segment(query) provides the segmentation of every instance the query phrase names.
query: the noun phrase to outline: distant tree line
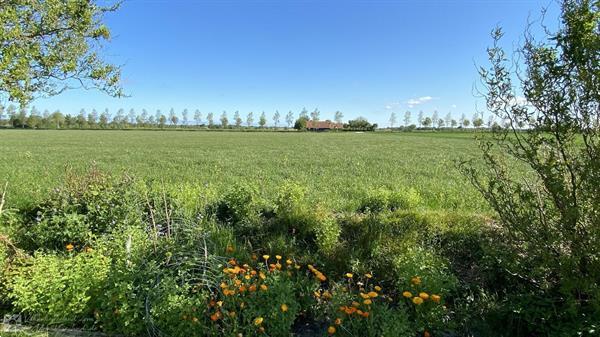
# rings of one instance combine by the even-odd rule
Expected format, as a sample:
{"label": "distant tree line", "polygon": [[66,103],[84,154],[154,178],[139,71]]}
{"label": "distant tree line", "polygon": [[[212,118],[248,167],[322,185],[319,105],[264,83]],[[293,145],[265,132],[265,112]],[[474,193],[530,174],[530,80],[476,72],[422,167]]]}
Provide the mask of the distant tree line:
{"label": "distant tree line", "polygon": [[[89,111],[82,109],[76,114],[64,114],[59,109],[52,112],[48,110],[40,111],[34,106],[29,109],[25,107],[18,108],[14,105],[5,106],[0,105],[0,126],[17,128],[38,129],[120,129],[143,128],[159,129],[172,128],[207,128],[211,129],[272,128],[282,128],[291,129],[300,118],[308,118],[309,112],[304,108],[297,117],[291,110],[284,115],[277,111],[270,118],[272,122],[268,125],[269,119],[264,111],[256,118],[254,112],[250,112],[243,116],[239,111],[235,111],[231,119],[226,110],[217,116],[213,111],[205,114],[198,110],[192,111],[185,109],[178,114],[172,107],[167,114],[158,109],[153,113],[145,109],[138,111],[131,109],[127,111],[120,109],[113,113],[109,109],[99,110],[93,109]],[[319,121],[320,113],[316,108],[310,115],[312,120]],[[337,124],[342,122],[343,114],[337,110],[334,117]]]}
{"label": "distant tree line", "polygon": [[[485,128],[490,129],[499,129],[507,127],[509,121],[505,121],[497,120],[497,116],[491,115],[485,122],[482,114],[476,113],[469,119],[463,112],[459,118],[455,119],[451,113],[447,113],[445,116],[441,117],[436,109],[431,116],[426,116],[423,111],[419,111],[415,123],[413,123],[412,112],[407,110],[404,114],[403,124],[398,124],[398,117],[396,113],[392,112],[389,119],[389,129],[396,130],[410,131],[417,129],[421,130],[442,129],[462,129],[471,127],[477,129]],[[527,129],[536,122],[532,119],[529,123],[521,122],[518,127],[522,129]]]}
{"label": "distant tree line", "polygon": [[[29,109],[11,104],[7,106],[0,105],[0,127],[6,127],[34,129],[129,129],[136,128],[159,129],[175,128],[224,129],[276,129],[281,128],[288,129],[307,130],[307,121],[321,122],[321,112],[317,109],[310,112],[305,108],[297,115],[290,111],[285,114],[280,113],[277,109],[270,118],[264,111],[256,116],[253,111],[243,115],[239,111],[235,111],[231,116],[225,111],[218,115],[212,112],[204,113],[197,109],[193,112],[187,109],[178,113],[172,107],[166,114],[160,110],[152,112],[145,109],[139,110],[132,109],[128,111],[122,109],[112,112],[108,109],[101,110],[93,109],[89,111],[82,109],[76,114],[64,114],[59,109],[52,112],[48,110],[40,111],[34,106]],[[476,113],[469,119],[463,113],[458,120],[454,119],[451,113],[441,118],[436,110],[428,117],[421,111],[417,114],[416,123],[412,123],[412,115],[411,111],[405,111],[403,123],[399,125],[396,113],[392,112],[389,119],[389,129],[399,131],[439,129],[458,129],[472,127],[478,129],[486,127],[490,129],[503,128],[506,122],[496,120],[494,116],[489,117],[485,123],[482,115]],[[378,127],[377,123],[370,123],[365,117],[359,117],[343,123],[343,112],[335,111],[333,121],[326,119],[325,121],[339,123],[344,131],[375,131]],[[519,126],[524,129],[530,127],[526,122]]]}

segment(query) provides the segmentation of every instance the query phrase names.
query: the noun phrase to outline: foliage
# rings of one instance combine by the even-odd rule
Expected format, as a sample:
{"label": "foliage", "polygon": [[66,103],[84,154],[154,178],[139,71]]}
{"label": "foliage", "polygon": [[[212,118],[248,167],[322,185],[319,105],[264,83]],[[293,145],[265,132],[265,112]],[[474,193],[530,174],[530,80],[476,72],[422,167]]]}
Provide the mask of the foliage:
{"label": "foliage", "polygon": [[103,291],[104,282],[108,275],[110,261],[101,252],[90,251],[79,254],[70,254],[66,256],[51,255],[39,253],[24,265],[10,282],[11,291],[10,296],[13,300],[14,306],[26,314],[34,315],[36,321],[50,325],[71,326],[87,315],[91,309],[90,302]]}
{"label": "foliage", "polygon": [[[513,289],[503,297],[501,311],[515,320],[512,327],[516,333],[531,335],[562,335],[583,334],[596,329],[600,312],[600,289],[597,282],[600,277],[599,187],[600,175],[600,138],[598,126],[600,95],[599,67],[600,43],[600,14],[597,2],[566,0],[562,2],[561,25],[557,32],[546,31],[545,41],[538,41],[530,34],[526,34],[525,44],[518,50],[526,69],[515,74],[510,72],[511,65],[499,43],[502,33],[499,28],[493,32],[494,44],[488,51],[491,67],[479,70],[486,88],[487,108],[507,124],[507,128],[496,128],[491,136],[482,140],[484,170],[479,171],[467,165],[462,168],[498,214],[500,227],[497,234],[505,244],[498,259],[509,274]],[[506,157],[521,163],[527,168],[526,179],[517,178]],[[515,77],[519,79],[518,85],[524,96],[525,104],[518,96],[513,82]],[[520,131],[523,124],[532,125],[528,130]]]}
{"label": "foliage", "polygon": [[2,25],[0,32],[0,84],[0,92],[7,94],[9,99],[25,105],[37,94],[54,95],[72,87],[97,88],[113,96],[122,96],[122,91],[119,85],[120,69],[104,62],[99,58],[98,51],[102,42],[110,38],[110,31],[102,22],[103,14],[116,10],[118,6],[100,6],[96,2],[81,0],[64,2],[58,1],[46,1],[2,0],[0,4],[0,21]]}

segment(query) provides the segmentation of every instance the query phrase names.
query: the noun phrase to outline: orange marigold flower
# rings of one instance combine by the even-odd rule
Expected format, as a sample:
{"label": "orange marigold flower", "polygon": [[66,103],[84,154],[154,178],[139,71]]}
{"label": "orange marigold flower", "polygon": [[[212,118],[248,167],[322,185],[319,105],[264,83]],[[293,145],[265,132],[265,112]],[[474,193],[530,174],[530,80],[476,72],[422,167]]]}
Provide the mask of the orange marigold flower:
{"label": "orange marigold flower", "polygon": [[335,323],[334,321],[335,325],[340,325],[342,322],[343,321],[339,318],[336,318]]}
{"label": "orange marigold flower", "polygon": [[367,318],[369,317],[369,312],[363,312],[362,317]]}
{"label": "orange marigold flower", "polygon": [[370,298],[369,295],[361,292],[360,295],[363,299],[368,299]]}
{"label": "orange marigold flower", "polygon": [[429,298],[429,294],[428,294],[425,292],[421,292],[420,294],[419,292],[419,297],[420,297],[424,300],[430,299]]}
{"label": "orange marigold flower", "polygon": [[368,293],[368,295],[370,298],[374,298],[378,296],[378,294],[376,292],[372,291]]}
{"label": "orange marigold flower", "polygon": [[431,300],[436,303],[440,303],[441,299],[442,298],[438,295],[435,294],[431,295]]}
{"label": "orange marigold flower", "polygon": [[260,288],[262,291],[266,291],[268,290],[268,286],[264,284],[262,284],[261,286],[260,284]]}
{"label": "orange marigold flower", "polygon": [[401,294],[406,298],[411,298],[413,296],[411,292],[409,291],[405,291]]}
{"label": "orange marigold flower", "polygon": [[262,324],[264,320],[262,317],[258,317],[254,319],[254,324],[257,325],[257,326]]}
{"label": "orange marigold flower", "polygon": [[368,299],[367,299],[362,302],[366,305],[370,305],[372,304],[372,300]]}
{"label": "orange marigold flower", "polygon": [[213,322],[218,320],[220,317],[220,315],[218,313],[220,312],[216,312],[210,316],[211,321],[213,321]]}
{"label": "orange marigold flower", "polygon": [[286,312],[288,311],[288,306],[286,304],[282,304],[280,307],[281,311],[285,313]]}
{"label": "orange marigold flower", "polygon": [[291,259],[287,259],[286,262],[287,265],[291,265],[293,263]]}
{"label": "orange marigold flower", "polygon": [[421,278],[419,276],[415,276],[411,279],[411,283],[415,284],[413,285],[417,285],[421,284]]}
{"label": "orange marigold flower", "polygon": [[316,277],[319,281],[323,282],[327,280],[327,278],[324,274],[320,273],[319,272],[316,276]]}
{"label": "orange marigold flower", "polygon": [[327,330],[328,334],[331,335],[335,334],[336,330],[337,329],[333,326],[329,326]]}
{"label": "orange marigold flower", "polygon": [[423,299],[420,297],[414,297],[412,300],[412,301],[415,305],[419,305],[423,303]]}
{"label": "orange marigold flower", "polygon": [[235,251],[234,247],[230,245],[228,245],[226,249],[227,253],[231,253]]}
{"label": "orange marigold flower", "polygon": [[67,251],[71,252],[74,248],[73,244],[70,243],[65,246],[65,247]]}
{"label": "orange marigold flower", "polygon": [[374,289],[379,292],[383,289],[379,286],[375,286]]}
{"label": "orange marigold flower", "polygon": [[256,284],[255,286],[254,284],[250,286],[248,290],[251,292],[253,292],[257,290]]}
{"label": "orange marigold flower", "polygon": [[352,304],[353,307],[359,307],[360,305],[360,303],[355,301],[353,301]]}
{"label": "orange marigold flower", "polygon": [[251,257],[251,259],[255,261],[255,260],[259,259],[258,258],[256,254],[252,254]]}

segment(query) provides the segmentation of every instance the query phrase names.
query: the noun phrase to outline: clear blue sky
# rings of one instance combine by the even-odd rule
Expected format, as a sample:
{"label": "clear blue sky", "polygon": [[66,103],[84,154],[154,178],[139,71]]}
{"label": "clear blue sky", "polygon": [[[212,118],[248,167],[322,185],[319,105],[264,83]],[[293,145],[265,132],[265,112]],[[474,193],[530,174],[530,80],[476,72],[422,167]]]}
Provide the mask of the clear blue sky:
{"label": "clear blue sky", "polygon": [[456,119],[464,112],[469,118],[477,109],[484,109],[483,101],[475,97],[473,87],[478,80],[475,64],[486,64],[485,49],[490,43],[490,30],[497,25],[504,26],[508,48],[521,38],[528,19],[539,19],[541,7],[551,5],[547,23],[553,26],[556,22],[557,5],[551,1],[516,0],[464,1],[455,0],[373,1],[224,0],[198,1],[169,0],[162,1],[126,0],[121,9],[105,18],[114,36],[104,52],[108,59],[123,65],[123,84],[130,98],[114,99],[93,91],[75,90],[53,98],[35,100],[34,105],[40,110],[60,110],[66,113],[77,113],[81,108],[103,110],[108,107],[113,114],[118,108],[167,112],[172,106],[179,114],[184,108],[220,115],[225,109],[230,117],[237,109],[244,115],[251,110],[257,115],[264,110],[270,117],[277,108],[283,115],[291,109],[296,115],[304,106],[310,111],[318,107],[322,119],[331,118],[336,110],[343,111],[345,119],[362,116],[386,126],[391,111],[397,112],[400,121],[405,110],[411,110],[415,117],[420,109],[429,115],[436,108],[442,116],[451,111]]}

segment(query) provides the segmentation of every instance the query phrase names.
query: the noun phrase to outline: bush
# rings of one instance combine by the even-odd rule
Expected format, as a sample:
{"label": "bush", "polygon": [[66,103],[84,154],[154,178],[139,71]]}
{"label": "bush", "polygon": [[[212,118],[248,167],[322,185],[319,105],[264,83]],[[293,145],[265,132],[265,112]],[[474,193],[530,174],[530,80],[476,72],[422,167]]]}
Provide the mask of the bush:
{"label": "bush", "polygon": [[358,209],[359,212],[375,212],[405,210],[411,210],[417,208],[421,202],[421,196],[413,187],[406,190],[396,191],[391,191],[381,188],[376,190],[371,191],[362,199]]}
{"label": "bush", "polygon": [[262,223],[261,219],[262,205],[256,188],[252,186],[243,184],[237,184],[230,189],[223,197],[221,201],[217,204],[216,211],[216,215],[218,220],[233,227],[236,231],[236,235],[245,236],[253,236],[262,233]]}
{"label": "bush", "polygon": [[15,307],[22,312],[29,315],[33,315],[38,322],[49,325],[72,326],[76,324],[82,324],[82,319],[90,317],[94,307],[90,304],[103,292],[105,283],[109,272],[110,260],[97,250],[78,254],[70,253],[66,256],[61,256],[38,253],[25,265],[20,268],[12,280],[10,296]]}

